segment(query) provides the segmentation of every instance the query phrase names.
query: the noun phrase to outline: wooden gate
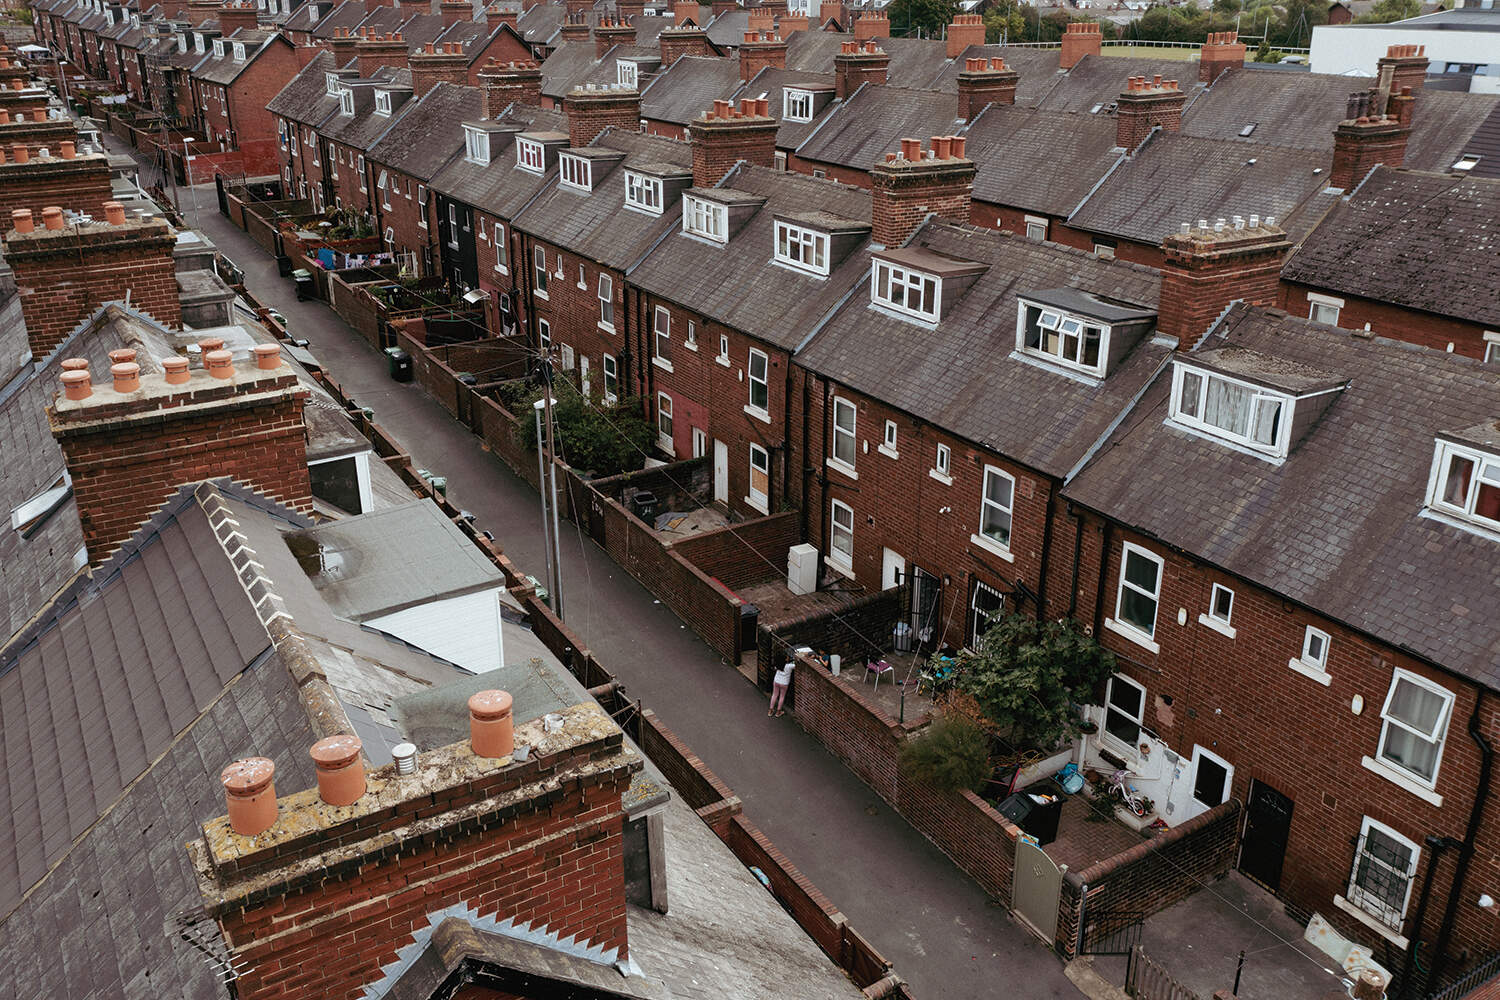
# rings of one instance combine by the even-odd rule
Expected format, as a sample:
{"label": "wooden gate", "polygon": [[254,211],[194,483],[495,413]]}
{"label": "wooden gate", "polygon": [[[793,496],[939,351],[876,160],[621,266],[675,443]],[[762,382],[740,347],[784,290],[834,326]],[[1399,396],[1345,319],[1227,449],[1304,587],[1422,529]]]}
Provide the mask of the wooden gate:
{"label": "wooden gate", "polygon": [[1026,839],[1017,841],[1013,879],[1013,909],[1050,947],[1055,937],[1060,893],[1063,873],[1042,848]]}

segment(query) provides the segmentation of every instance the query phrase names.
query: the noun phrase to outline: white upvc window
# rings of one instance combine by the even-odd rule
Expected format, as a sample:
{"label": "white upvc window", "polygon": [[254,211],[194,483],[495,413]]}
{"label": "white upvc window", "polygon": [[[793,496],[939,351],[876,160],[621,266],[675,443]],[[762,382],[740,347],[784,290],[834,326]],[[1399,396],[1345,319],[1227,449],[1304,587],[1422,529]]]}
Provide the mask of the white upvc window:
{"label": "white upvc window", "polygon": [[1115,616],[1106,623],[1110,628],[1157,652],[1154,636],[1165,560],[1148,550],[1126,541],[1122,549]]}
{"label": "white upvc window", "polygon": [[1309,309],[1308,318],[1315,322],[1331,325],[1337,325],[1339,320],[1341,311],[1345,304],[1345,299],[1316,293],[1308,293]]}
{"label": "white upvc window", "polygon": [[354,100],[352,91],[348,90],[342,90],[339,96],[341,116],[347,117],[354,115]]}
{"label": "white upvc window", "polygon": [[971,590],[969,609],[969,623],[968,648],[977,649],[984,633],[994,624],[997,617],[1004,611],[1005,595],[995,588],[976,579]]}
{"label": "white upvc window", "polygon": [[719,338],[719,352],[715,360],[726,366],[730,365],[729,354],[729,338],[727,334],[721,334]]}
{"label": "white upvc window", "polygon": [[1234,591],[1223,584],[1213,583],[1211,592],[1208,610],[1197,618],[1199,623],[1232,638],[1237,635],[1232,623]]}
{"label": "white upvc window", "polygon": [[727,211],[726,206],[691,195],[684,194],[682,231],[720,243],[727,243]]}
{"label": "white upvc window", "polygon": [[798,270],[825,277],[829,272],[828,245],[828,234],[777,220],[775,224],[774,258],[777,262]]}
{"label": "white upvc window", "polygon": [[749,446],[749,487],[746,501],[749,506],[763,514],[769,511],[769,452],[760,445],[752,443]]}
{"label": "white upvc window", "polygon": [[545,247],[536,247],[533,251],[533,259],[535,278],[534,294],[544,299],[548,298],[547,289],[549,275],[547,269]]}
{"label": "white upvc window", "polygon": [[751,348],[748,353],[747,373],[748,389],[748,407],[758,415],[769,416],[769,361],[767,353]]}
{"label": "white upvc window", "polygon": [[585,192],[591,191],[591,163],[587,158],[565,153],[560,155],[558,180],[561,186]]}
{"label": "white upvc window", "polygon": [[933,470],[930,471],[941,481],[951,483],[951,449],[949,445],[939,443],[936,447]]}
{"label": "white upvc window", "polygon": [[671,396],[664,392],[658,392],[657,417],[658,443],[661,448],[669,454],[675,454],[674,449],[673,402]]}
{"label": "white upvc window", "polygon": [[383,169],[379,176],[377,186],[380,192],[382,207],[386,209],[391,209],[391,193],[395,186],[395,180],[389,179],[387,173]]}
{"label": "white upvc window", "polygon": [[215,40],[212,44],[213,57],[221,59],[224,57],[225,53],[223,41]]}
{"label": "white upvc window", "polygon": [[606,402],[612,404],[618,400],[618,364],[616,359],[613,355],[605,354],[602,358],[604,397]]}
{"label": "white upvc window", "polygon": [[654,346],[654,358],[670,366],[671,357],[670,340],[671,318],[669,310],[665,307],[659,305],[654,309],[653,320]]}
{"label": "white upvc window", "polygon": [[479,165],[487,165],[490,161],[490,149],[487,135],[483,130],[465,125],[464,129],[465,137],[465,159],[469,162]]}
{"label": "white upvc window", "polygon": [[898,443],[899,429],[897,423],[892,420],[885,420],[883,438],[880,450],[888,456],[894,458],[899,458]]}
{"label": "white upvc window", "polygon": [[830,531],[828,561],[834,567],[852,574],[853,547],[854,543],[854,511],[850,506],[834,498],[830,504]]}
{"label": "white upvc window", "polygon": [[1420,855],[1419,846],[1390,827],[1366,816],[1363,822],[1351,872],[1347,895],[1348,902],[1373,918],[1386,929],[1399,935],[1404,919]]}
{"label": "white upvc window", "polygon": [[1048,223],[1045,217],[1027,215],[1024,217],[1026,237],[1034,241],[1045,241],[1047,237]]}
{"label": "white upvc window", "polygon": [[1490,331],[1485,331],[1483,335],[1484,346],[1483,361],[1487,364],[1500,365],[1500,332]]}
{"label": "white upvc window", "polygon": [[1182,425],[1274,457],[1284,457],[1288,449],[1293,403],[1291,398],[1227,376],[1176,364],[1169,418]]}
{"label": "white upvc window", "polygon": [[1133,755],[1140,740],[1146,702],[1146,688],[1127,677],[1117,673],[1110,678],[1106,693],[1103,733],[1114,741]]}
{"label": "white upvc window", "polygon": [[804,123],[811,121],[813,113],[813,95],[811,91],[792,88],[786,88],[784,92],[783,117],[784,121]]}
{"label": "white upvc window", "polygon": [[524,137],[516,137],[516,166],[520,169],[533,173],[539,174],[543,172],[545,164],[545,151],[543,146],[540,142]]}
{"label": "white upvc window", "polygon": [[1056,308],[1024,302],[1018,303],[1018,347],[1023,351],[1043,358],[1050,362],[1096,377],[1104,376],[1107,359],[1108,328],[1087,318],[1071,315]]}
{"label": "white upvc window", "polygon": [[234,62],[242,62],[246,61],[246,50],[244,44],[240,42],[234,42],[232,50]]}
{"label": "white upvc window", "polygon": [[694,351],[698,351],[696,336],[696,326],[695,321],[689,320],[687,324],[687,329],[683,344],[688,348]]}
{"label": "white upvc window", "polygon": [[599,325],[612,332],[614,328],[614,317],[613,284],[612,277],[601,272],[598,278],[597,287],[597,293],[600,311]]}
{"label": "white upvc window", "polygon": [[617,83],[622,87],[634,89],[638,86],[639,72],[638,64],[631,60],[619,59],[617,63]]}
{"label": "white upvc window", "polygon": [[336,146],[334,149],[335,156],[330,159],[329,167],[330,169],[330,179],[337,181],[339,173],[338,169],[341,159],[341,152]]}
{"label": "white upvc window", "polygon": [[829,463],[847,474],[854,472],[857,453],[856,431],[857,413],[857,406],[851,401],[835,396],[832,401],[831,445]]}
{"label": "white upvc window", "polygon": [[986,540],[1008,551],[1012,532],[1015,478],[998,467],[986,465],[984,471],[983,491],[981,503],[979,540]]}
{"label": "white upvc window", "polygon": [[1500,456],[1440,440],[1436,445],[1433,473],[1429,487],[1428,505],[1433,509],[1456,515],[1490,529],[1500,529]]}
{"label": "white upvc window", "polygon": [[448,235],[448,245],[456,249],[459,245],[459,229],[457,209],[456,203],[449,201],[447,207]]}
{"label": "white upvc window", "polygon": [[652,215],[661,215],[663,210],[663,185],[660,179],[641,174],[633,171],[626,171],[626,193],[625,206],[646,212]]}
{"label": "white upvc window", "polygon": [[872,269],[871,288],[872,302],[925,321],[936,322],[940,314],[941,283],[937,277],[877,258]]}
{"label": "white upvc window", "polygon": [[388,91],[381,90],[377,90],[375,94],[375,113],[381,116],[388,117],[392,114],[391,96]]}
{"label": "white upvc window", "polygon": [[552,340],[550,333],[550,322],[545,319],[538,318],[537,322],[538,334],[538,341],[540,350],[544,352],[550,351]]}
{"label": "white upvc window", "polygon": [[1384,722],[1377,753],[1380,762],[1396,769],[1428,788],[1435,786],[1454,698],[1451,692],[1412,672],[1396,667],[1381,713]]}
{"label": "white upvc window", "polygon": [[495,270],[502,273],[508,273],[508,246],[506,230],[503,224],[495,222],[492,228],[493,249],[495,258]]}

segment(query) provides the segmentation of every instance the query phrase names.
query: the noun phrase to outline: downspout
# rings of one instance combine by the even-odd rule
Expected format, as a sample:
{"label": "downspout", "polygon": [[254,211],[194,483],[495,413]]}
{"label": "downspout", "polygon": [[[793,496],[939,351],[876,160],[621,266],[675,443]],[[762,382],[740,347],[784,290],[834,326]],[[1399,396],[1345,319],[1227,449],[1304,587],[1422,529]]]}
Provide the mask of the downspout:
{"label": "downspout", "polygon": [[[1423,986],[1439,980],[1445,961],[1444,954],[1450,939],[1467,872],[1473,857],[1483,811],[1490,793],[1490,781],[1493,762],[1493,749],[1481,732],[1480,713],[1485,693],[1480,687],[1467,727],[1469,736],[1479,748],[1481,760],[1477,789],[1455,871],[1437,942],[1434,948],[1433,966]],[[1418,926],[1413,933],[1414,938],[1420,930]]]}
{"label": "downspout", "polygon": [[1070,593],[1068,607],[1068,620],[1073,620],[1076,615],[1082,540],[1085,523],[1083,518],[1076,510],[1069,500],[1065,507],[1066,514],[1075,525],[1075,541],[1070,578]]}
{"label": "downspout", "polygon": [[1048,563],[1052,538],[1056,495],[1058,484],[1053,480],[1049,486],[1040,563],[1036,605],[1036,618],[1039,623],[1045,618],[1046,596],[1046,588],[1048,573]]}
{"label": "downspout", "polygon": [[1103,528],[1101,550],[1101,560],[1092,627],[1094,636],[1098,636],[1103,629],[1103,609],[1105,586],[1107,578],[1109,552],[1111,548],[1113,531],[1113,522],[1106,518]]}
{"label": "downspout", "polygon": [[1461,842],[1453,838],[1430,834],[1423,840],[1431,854],[1412,925],[1413,931],[1406,951],[1400,976],[1401,991],[1400,995],[1404,998],[1412,997],[1411,977],[1420,943],[1418,939],[1430,898],[1430,892],[1442,853],[1453,846],[1460,846]]}
{"label": "downspout", "polygon": [[799,538],[805,541],[808,537],[808,501],[809,483],[813,470],[808,450],[809,434],[809,418],[811,391],[810,382],[812,375],[811,370],[805,370],[802,387],[801,453],[803,464],[801,472],[801,497],[802,497]]}

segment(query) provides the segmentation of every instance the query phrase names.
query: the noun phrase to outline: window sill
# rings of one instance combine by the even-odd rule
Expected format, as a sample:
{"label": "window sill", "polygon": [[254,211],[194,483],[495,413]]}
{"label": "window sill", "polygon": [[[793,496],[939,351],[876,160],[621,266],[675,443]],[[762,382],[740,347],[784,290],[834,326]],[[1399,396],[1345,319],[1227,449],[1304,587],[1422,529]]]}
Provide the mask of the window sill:
{"label": "window sill", "polygon": [[652,360],[652,364],[656,367],[669,373],[674,373],[675,370],[671,362],[659,356],[653,356]]}
{"label": "window sill", "polygon": [[1406,949],[1409,943],[1407,938],[1392,930],[1361,908],[1337,893],[1333,898],[1334,904],[1337,908],[1351,916],[1368,928],[1388,940],[1399,949]]}
{"label": "window sill", "polygon": [[690,350],[696,353],[699,349],[695,341],[685,341],[683,345],[686,349]]}
{"label": "window sill", "polygon": [[772,422],[768,411],[747,404],[743,409],[744,413],[749,416],[768,425]]}
{"label": "window sill", "polygon": [[831,556],[827,556],[824,560],[825,564],[831,569],[843,576],[852,580],[855,580],[855,573],[852,566],[852,562],[847,564],[836,560]]}
{"label": "window sill", "polygon": [[1000,543],[982,534],[976,533],[970,535],[970,542],[1008,562],[1014,562],[1014,556],[1009,546]]}
{"label": "window sill", "polygon": [[854,481],[858,480],[858,475],[854,468],[840,460],[830,457],[825,460],[827,467]]}
{"label": "window sill", "polygon": [[759,502],[747,496],[742,500],[746,505],[752,509],[764,515],[768,513],[768,502]]}
{"label": "window sill", "polygon": [[535,289],[533,292],[533,296],[544,301],[549,301],[549,296],[545,289]]}
{"label": "window sill", "polygon": [[953,480],[950,475],[944,474],[935,469],[929,469],[928,472],[929,477],[945,485],[952,486]]}
{"label": "window sill", "polygon": [[1228,624],[1204,614],[1200,614],[1197,619],[1199,624],[1209,628],[1226,636],[1231,639],[1236,638],[1237,633],[1235,628]]}
{"label": "window sill", "polygon": [[507,267],[498,265],[493,269],[497,274],[504,275],[508,275],[509,271]]}
{"label": "window sill", "polygon": [[659,436],[657,442],[658,448],[668,455],[675,459],[675,453],[673,441],[670,439],[664,439]]}
{"label": "window sill", "polygon": [[1331,685],[1331,674],[1317,667],[1307,664],[1299,658],[1293,658],[1288,661],[1289,668],[1312,679],[1326,687]]}
{"label": "window sill", "polygon": [[883,455],[894,460],[899,460],[900,456],[898,451],[894,449],[888,448],[884,443],[876,447],[878,452]]}
{"label": "window sill", "polygon": [[1369,756],[1363,756],[1361,763],[1365,769],[1380,776],[1434,806],[1441,807],[1443,803],[1443,796],[1424,786],[1414,779],[1388,764]]}
{"label": "window sill", "polygon": [[1104,622],[1104,628],[1119,635],[1137,645],[1155,654],[1160,653],[1160,647],[1158,643],[1134,627],[1111,618],[1106,618]]}
{"label": "window sill", "polygon": [[728,357],[720,355],[715,358],[716,363],[728,368],[732,365]]}

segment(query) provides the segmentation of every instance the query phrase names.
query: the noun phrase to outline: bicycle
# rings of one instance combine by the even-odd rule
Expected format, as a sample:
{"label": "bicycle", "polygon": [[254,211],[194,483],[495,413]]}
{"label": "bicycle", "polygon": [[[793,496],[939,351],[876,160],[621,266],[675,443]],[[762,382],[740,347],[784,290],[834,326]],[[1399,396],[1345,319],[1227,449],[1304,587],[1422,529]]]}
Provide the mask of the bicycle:
{"label": "bicycle", "polygon": [[1130,811],[1137,817],[1145,817],[1149,809],[1145,798],[1138,791],[1128,784],[1127,779],[1136,775],[1126,769],[1115,770],[1110,779],[1110,795],[1119,797]]}

